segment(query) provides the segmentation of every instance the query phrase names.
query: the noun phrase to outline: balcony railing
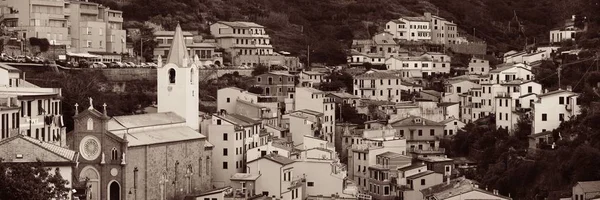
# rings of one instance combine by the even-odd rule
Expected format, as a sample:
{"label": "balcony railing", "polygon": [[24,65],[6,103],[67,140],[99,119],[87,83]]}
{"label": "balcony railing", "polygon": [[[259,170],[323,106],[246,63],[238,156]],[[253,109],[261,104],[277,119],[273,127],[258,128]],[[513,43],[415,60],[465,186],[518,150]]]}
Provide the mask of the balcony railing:
{"label": "balcony railing", "polygon": [[505,92],[497,92],[496,95],[496,97],[511,97],[511,95],[509,93]]}
{"label": "balcony railing", "polygon": [[410,153],[423,154],[443,154],[445,153],[445,149],[443,148],[431,148],[421,149],[415,148],[411,148],[407,151]]}
{"label": "balcony railing", "polygon": [[375,89],[375,85],[359,85],[358,88],[361,89]]}

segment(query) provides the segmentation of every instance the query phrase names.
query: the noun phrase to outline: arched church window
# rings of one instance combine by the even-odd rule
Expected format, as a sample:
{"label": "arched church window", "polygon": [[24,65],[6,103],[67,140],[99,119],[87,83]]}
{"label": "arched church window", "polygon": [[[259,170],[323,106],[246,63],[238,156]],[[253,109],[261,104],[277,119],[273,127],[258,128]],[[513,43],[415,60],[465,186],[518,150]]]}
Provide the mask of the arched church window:
{"label": "arched church window", "polygon": [[169,77],[170,84],[171,83],[175,83],[176,73],[177,72],[173,69],[169,69],[168,73]]}
{"label": "arched church window", "polygon": [[192,67],[190,75],[190,83],[193,84],[194,76],[194,70]]}
{"label": "arched church window", "polygon": [[93,123],[94,123],[92,119],[90,118],[88,118],[87,123],[87,130],[93,130]]}
{"label": "arched church window", "polygon": [[111,151],[111,159],[114,160],[118,160],[118,152],[116,148],[114,146]]}

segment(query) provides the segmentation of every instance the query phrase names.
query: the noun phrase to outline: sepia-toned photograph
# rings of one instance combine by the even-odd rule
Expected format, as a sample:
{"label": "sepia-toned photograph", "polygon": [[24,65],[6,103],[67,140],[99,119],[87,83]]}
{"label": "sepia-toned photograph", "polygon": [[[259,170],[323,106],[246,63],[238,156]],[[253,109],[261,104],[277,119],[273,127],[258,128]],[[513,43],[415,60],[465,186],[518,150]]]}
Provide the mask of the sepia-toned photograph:
{"label": "sepia-toned photograph", "polygon": [[600,200],[600,0],[182,0],[0,0],[0,200]]}

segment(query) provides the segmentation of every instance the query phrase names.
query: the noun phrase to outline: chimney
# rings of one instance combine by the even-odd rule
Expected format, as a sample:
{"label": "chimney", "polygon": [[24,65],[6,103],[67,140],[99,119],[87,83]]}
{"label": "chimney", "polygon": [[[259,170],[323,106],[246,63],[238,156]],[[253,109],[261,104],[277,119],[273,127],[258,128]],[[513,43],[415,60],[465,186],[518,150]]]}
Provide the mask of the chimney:
{"label": "chimney", "polygon": [[572,20],[575,21],[576,15],[572,15]]}
{"label": "chimney", "polygon": [[74,106],[75,106],[75,115],[78,115],[79,111],[78,110],[78,106],[79,106],[77,102]]}
{"label": "chimney", "polygon": [[572,86],[570,85],[567,86],[567,91],[572,91]]}
{"label": "chimney", "polygon": [[548,93],[548,89],[544,89],[544,94],[547,93]]}

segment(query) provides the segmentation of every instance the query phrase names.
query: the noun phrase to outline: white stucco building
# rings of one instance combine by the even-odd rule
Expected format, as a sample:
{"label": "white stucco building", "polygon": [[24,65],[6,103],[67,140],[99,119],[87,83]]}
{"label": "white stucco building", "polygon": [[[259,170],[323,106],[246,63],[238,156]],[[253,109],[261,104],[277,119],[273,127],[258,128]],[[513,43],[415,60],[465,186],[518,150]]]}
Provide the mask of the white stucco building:
{"label": "white stucco building", "polygon": [[561,122],[570,120],[572,118],[581,113],[580,103],[578,98],[579,94],[573,92],[569,89],[565,90],[560,89],[550,92],[546,92],[537,96],[537,100],[533,102],[533,107],[532,134],[548,131],[551,131],[559,127]]}
{"label": "white stucco building", "polygon": [[237,173],[245,171],[246,162],[245,155],[249,149],[267,144],[267,134],[263,133],[261,127],[261,122],[236,114],[219,113],[212,116],[210,125],[208,125],[208,141],[215,145],[213,152],[212,166],[213,178],[212,183],[217,187],[223,187],[229,185],[231,176]]}
{"label": "white stucco building", "polygon": [[[286,99],[286,104],[292,104],[290,105],[286,105],[286,110],[298,111],[303,110],[307,113],[313,113],[318,116],[319,112],[322,116],[322,120],[319,122],[320,126],[320,133],[322,134],[323,138],[330,142],[334,143],[335,133],[335,113],[337,109],[335,103],[331,97],[326,97],[327,93],[317,89],[309,87],[297,87],[294,93],[293,98]],[[295,131],[293,127],[290,126],[290,132]]]}
{"label": "white stucco building", "polygon": [[401,98],[401,94],[400,92],[402,88],[401,82],[401,78],[390,73],[384,72],[385,71],[370,70],[360,75],[354,76],[354,95],[373,100],[387,101],[396,102],[400,102]]}
{"label": "white stucco building", "polygon": [[401,17],[398,19],[392,20],[386,23],[385,31],[390,33],[395,37],[393,38],[403,40],[410,41],[429,41],[432,39],[431,34],[432,32],[429,20],[423,16],[417,17]]}

